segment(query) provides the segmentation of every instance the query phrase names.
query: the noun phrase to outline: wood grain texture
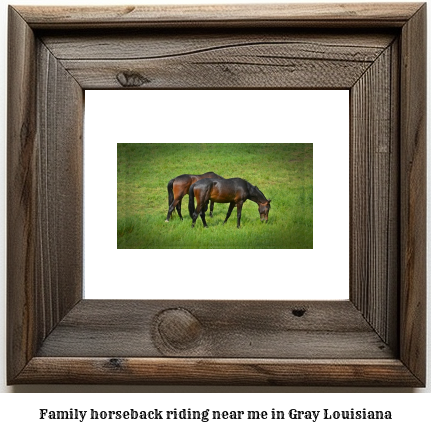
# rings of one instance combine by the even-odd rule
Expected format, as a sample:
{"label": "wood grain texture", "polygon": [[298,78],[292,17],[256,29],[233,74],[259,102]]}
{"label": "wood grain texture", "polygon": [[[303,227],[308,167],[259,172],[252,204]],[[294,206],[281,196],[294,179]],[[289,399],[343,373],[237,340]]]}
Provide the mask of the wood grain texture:
{"label": "wood grain texture", "polygon": [[393,42],[379,57],[351,89],[351,120],[350,200],[350,298],[384,341],[391,344],[393,350],[397,351],[397,338],[391,329],[397,328],[397,293],[392,288],[398,285],[398,273],[399,269],[397,247],[399,241],[397,208],[398,198],[398,176],[399,152],[398,129],[394,120],[398,118],[397,90],[399,77],[393,72],[393,65],[398,62],[397,42]]}
{"label": "wood grain texture", "polygon": [[[49,36],[42,38],[52,52],[57,52],[64,66],[85,89],[136,87],[145,89],[152,88],[287,88],[293,89],[308,88],[312,82],[314,88],[350,88],[379,56],[395,37],[394,32],[368,35],[342,34],[337,38],[331,33],[323,34],[283,32],[257,32],[230,33],[198,32],[163,33],[159,38],[155,38],[153,33],[135,35],[131,38],[120,34],[110,39],[116,41],[109,56],[99,34],[80,36],[81,45],[77,43],[76,37],[55,41]],[[119,76],[134,76],[133,81],[121,80]]]}
{"label": "wood grain texture", "polygon": [[[425,7],[420,4],[372,4],[344,5],[303,5],[187,7],[41,8],[26,7],[10,8],[8,90],[8,383],[136,383],[424,386],[425,374]],[[99,301],[82,301],[82,145],[84,89],[91,88],[310,88],[349,88],[351,92],[351,230],[350,301],[343,302]]]}
{"label": "wood grain texture", "polygon": [[37,55],[38,85],[37,89],[38,113],[37,157],[36,162],[37,205],[36,224],[37,229],[36,246],[35,289],[39,294],[37,298],[39,312],[43,323],[43,338],[45,338],[82,295],[83,237],[83,114],[84,96],[83,91],[73,78],[43,44],[39,42]]}
{"label": "wood grain texture", "polygon": [[426,367],[424,348],[426,340],[426,183],[426,28],[426,4],[421,8],[403,28],[401,40],[401,62],[402,66],[401,87],[401,159],[400,163],[401,181],[401,211],[400,215],[401,221],[400,258],[401,298],[400,357],[420,380],[425,381]]}
{"label": "wood grain texture", "polygon": [[211,26],[224,27],[235,26],[248,27],[263,26],[334,27],[402,27],[406,21],[418,10],[420,3],[374,3],[370,2],[354,4],[322,4],[316,3],[251,5],[195,5],[173,6],[124,6],[103,8],[99,7],[55,7],[41,8],[29,6],[25,7],[19,7],[19,12],[32,27],[38,29],[54,29],[71,27],[76,28],[121,28],[154,26],[176,28],[180,27]]}
{"label": "wood grain texture", "polygon": [[350,30],[336,32],[322,29],[318,32],[305,29],[252,29],[215,31],[211,29],[194,29],[160,30],[156,32],[146,29],[107,32],[94,30],[90,31],[66,31],[60,36],[49,31],[38,31],[41,40],[58,60],[139,60],[188,55],[209,51],[251,45],[265,49],[266,45],[275,44],[290,44],[296,46],[295,53],[298,58],[310,58],[345,61],[374,61],[377,57],[391,42],[395,38],[396,32],[389,29],[385,31],[360,33]]}
{"label": "wood grain texture", "polygon": [[[86,357],[92,355],[100,357],[122,356],[139,357],[164,355],[185,357],[213,357],[248,358],[252,357],[273,358],[392,358],[394,354],[367,323],[360,312],[348,301],[338,302],[209,301],[109,301],[83,300],[65,317],[47,338],[38,353],[39,356],[56,357]],[[181,311],[180,321],[176,323],[178,338],[170,328],[170,339],[165,340],[166,330],[160,335],[160,315],[173,310]],[[183,337],[185,324],[194,329],[199,325],[199,337],[190,341]],[[178,344],[171,344],[171,340],[178,340]],[[186,323],[183,317],[191,316]]]}
{"label": "wood grain texture", "polygon": [[15,376],[35,354],[45,338],[61,319],[82,296],[82,127],[83,91],[76,82],[38,40],[34,38],[31,28],[10,8],[9,47],[8,115],[10,119],[8,131],[8,360],[8,374]]}
{"label": "wood grain texture", "polygon": [[36,122],[35,38],[28,26],[14,10],[9,9],[8,48],[8,98],[7,159],[8,163],[7,178],[7,293],[7,315],[8,323],[7,336],[8,376],[16,376],[34,355],[37,349],[34,322],[35,318],[34,265],[34,252],[36,240],[35,224],[36,190],[35,154]]}
{"label": "wood grain texture", "polygon": [[16,383],[66,383],[75,384],[79,383],[96,384],[100,383],[111,384],[154,384],[227,385],[261,385],[272,386],[276,385],[295,386],[345,386],[390,387],[394,386],[405,387],[416,387],[421,385],[400,360],[347,360],[327,359],[323,360],[255,359],[243,359],[159,358],[46,358],[34,357],[23,372],[18,378]]}

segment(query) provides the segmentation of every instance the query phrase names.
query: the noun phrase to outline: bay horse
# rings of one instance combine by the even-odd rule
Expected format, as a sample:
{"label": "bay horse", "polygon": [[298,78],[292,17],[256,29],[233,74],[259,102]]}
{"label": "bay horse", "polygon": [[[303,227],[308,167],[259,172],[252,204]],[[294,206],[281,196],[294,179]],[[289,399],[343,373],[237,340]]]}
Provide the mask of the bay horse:
{"label": "bay horse", "polygon": [[[165,222],[169,222],[170,217],[175,208],[176,208],[179,216],[182,221],[183,219],[181,212],[181,203],[184,196],[189,193],[190,186],[200,179],[209,178],[220,179],[224,178],[218,175],[213,172],[208,172],[201,175],[197,175],[185,174],[178,176],[168,182],[167,188],[168,192],[168,201],[169,207],[167,215]],[[211,202],[210,211],[210,217],[212,217],[214,205],[214,202]]]}
{"label": "bay horse", "polygon": [[[229,208],[223,224],[225,224],[230,216],[234,207],[237,206],[237,228],[240,228],[241,211],[244,202],[248,199],[258,204],[261,222],[268,222],[268,215],[270,208],[270,202],[258,188],[259,187],[251,185],[248,181],[240,178],[224,179],[215,179],[207,178],[198,181],[191,186],[189,190],[189,213],[193,220],[192,227],[194,227],[196,220],[200,214],[205,229],[208,227],[206,223],[205,216],[209,201],[220,203],[230,203]],[[196,198],[196,209],[194,203],[194,198]]]}

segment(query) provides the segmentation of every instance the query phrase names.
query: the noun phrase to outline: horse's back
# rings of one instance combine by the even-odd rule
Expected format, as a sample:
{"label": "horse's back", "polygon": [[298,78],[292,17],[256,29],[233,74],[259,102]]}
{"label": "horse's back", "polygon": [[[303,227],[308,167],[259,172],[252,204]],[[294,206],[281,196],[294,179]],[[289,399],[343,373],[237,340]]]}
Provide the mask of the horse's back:
{"label": "horse's back", "polygon": [[226,203],[232,202],[236,202],[241,199],[245,196],[245,191],[242,179],[233,178],[235,179],[215,179],[212,181],[210,199],[215,202]]}
{"label": "horse's back", "polygon": [[189,183],[189,182],[193,183],[201,179],[206,178],[211,178],[222,179],[224,178],[220,176],[213,172],[206,172],[208,173],[200,174],[183,174],[178,176],[173,179],[174,182],[183,183]]}
{"label": "horse's back", "polygon": [[195,190],[199,189],[204,190],[202,189],[206,189],[212,186],[214,181],[212,178],[202,178],[194,183],[194,188]]}
{"label": "horse's back", "polygon": [[215,178],[207,177],[199,180],[194,183],[194,187],[202,189],[204,188],[215,187],[220,190],[235,190],[242,189],[247,190],[248,183],[246,180],[239,178],[223,179],[225,178]]}
{"label": "horse's back", "polygon": [[227,179],[224,179],[220,180],[220,184],[225,186],[223,187],[233,187],[236,189],[242,189],[247,190],[248,186],[249,183],[245,180],[241,178],[231,178]]}
{"label": "horse's back", "polygon": [[210,199],[214,202],[224,203],[237,202],[247,199],[248,195],[248,182],[245,180],[240,178],[222,179],[203,178],[192,185],[193,195],[205,200]]}
{"label": "horse's back", "polygon": [[177,182],[187,182],[191,180],[192,175],[188,174],[183,174],[174,178],[174,181]]}
{"label": "horse's back", "polygon": [[189,189],[190,187],[193,183],[194,182],[192,176],[188,174],[185,174],[178,176],[174,179],[173,184],[173,188],[175,196],[181,197],[189,193]]}
{"label": "horse's back", "polygon": [[224,179],[223,177],[213,172],[208,172],[201,175],[202,178],[211,178],[220,179]]}

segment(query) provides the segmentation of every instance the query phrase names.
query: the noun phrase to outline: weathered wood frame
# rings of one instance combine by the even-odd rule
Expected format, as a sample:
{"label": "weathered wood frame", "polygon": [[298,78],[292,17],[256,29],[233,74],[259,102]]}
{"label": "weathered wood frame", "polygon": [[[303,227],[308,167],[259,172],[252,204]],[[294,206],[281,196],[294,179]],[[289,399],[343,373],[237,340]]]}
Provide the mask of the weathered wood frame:
{"label": "weathered wood frame", "polygon": [[[65,8],[9,7],[8,96],[7,325],[7,383],[108,383],[249,384],[363,386],[425,386],[425,339],[426,305],[425,264],[426,95],[425,91],[426,27],[426,4],[302,4],[262,6]],[[82,163],[84,90],[96,88],[337,88],[350,89],[351,128],[350,147],[350,300],[337,302],[259,301],[94,301],[82,299]]]}

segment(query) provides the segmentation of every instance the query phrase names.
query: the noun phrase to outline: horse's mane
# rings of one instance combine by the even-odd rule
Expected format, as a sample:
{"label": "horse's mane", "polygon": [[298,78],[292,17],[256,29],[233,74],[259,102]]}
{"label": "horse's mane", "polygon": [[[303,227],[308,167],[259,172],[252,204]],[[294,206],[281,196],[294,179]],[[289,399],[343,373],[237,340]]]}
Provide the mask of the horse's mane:
{"label": "horse's mane", "polygon": [[236,177],[234,178],[230,178],[226,180],[241,180],[246,182],[247,184],[248,189],[251,196],[255,196],[259,201],[264,202],[268,201],[267,199],[257,186],[252,185],[249,181],[243,178]]}
{"label": "horse's mane", "polygon": [[253,186],[254,190],[258,193],[257,194],[259,201],[262,200],[262,202],[268,201],[267,199],[257,186]]}

